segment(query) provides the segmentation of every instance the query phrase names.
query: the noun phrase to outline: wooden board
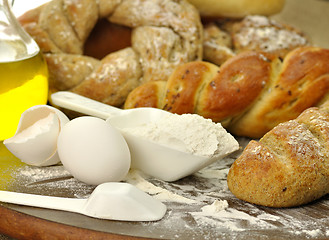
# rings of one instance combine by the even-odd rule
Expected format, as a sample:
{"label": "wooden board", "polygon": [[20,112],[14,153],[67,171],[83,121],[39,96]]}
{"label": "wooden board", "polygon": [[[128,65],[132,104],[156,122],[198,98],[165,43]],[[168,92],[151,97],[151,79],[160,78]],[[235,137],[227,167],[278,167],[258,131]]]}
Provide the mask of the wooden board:
{"label": "wooden board", "polygon": [[[136,239],[144,238],[171,239],[303,239],[329,238],[329,201],[328,196],[303,207],[283,209],[275,209],[257,206],[236,199],[229,191],[226,184],[226,175],[231,164],[240,152],[239,152],[203,170],[196,174],[173,183],[167,183],[153,179],[144,179],[136,172],[132,172],[128,180],[162,201],[168,206],[168,212],[162,220],[157,222],[126,222],[99,220],[73,213],[7,204],[0,204],[0,226],[0,240],[6,235],[16,239],[41,239],[60,238],[64,236],[68,239]],[[0,147],[0,189],[14,191],[64,197],[87,197],[94,187],[85,185],[76,181],[59,166],[44,168],[34,168],[26,166],[8,152],[1,142]],[[329,2],[318,0],[287,0],[286,8],[281,13],[273,18],[292,24],[308,33],[317,45],[329,48],[329,32],[327,28],[329,21]],[[239,139],[243,150],[248,139]],[[228,207],[223,207],[224,203],[228,203]]]}

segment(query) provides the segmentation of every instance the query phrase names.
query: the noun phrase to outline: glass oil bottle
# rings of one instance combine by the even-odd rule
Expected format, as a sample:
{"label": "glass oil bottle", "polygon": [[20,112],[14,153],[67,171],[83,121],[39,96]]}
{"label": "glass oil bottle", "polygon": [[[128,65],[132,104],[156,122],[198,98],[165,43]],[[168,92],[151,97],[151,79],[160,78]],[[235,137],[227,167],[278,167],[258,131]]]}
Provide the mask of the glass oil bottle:
{"label": "glass oil bottle", "polygon": [[35,105],[46,104],[48,97],[48,72],[47,65],[42,55],[38,46],[35,42],[22,28],[13,14],[10,6],[7,0],[0,0],[0,141],[11,137],[15,134],[22,112]]}

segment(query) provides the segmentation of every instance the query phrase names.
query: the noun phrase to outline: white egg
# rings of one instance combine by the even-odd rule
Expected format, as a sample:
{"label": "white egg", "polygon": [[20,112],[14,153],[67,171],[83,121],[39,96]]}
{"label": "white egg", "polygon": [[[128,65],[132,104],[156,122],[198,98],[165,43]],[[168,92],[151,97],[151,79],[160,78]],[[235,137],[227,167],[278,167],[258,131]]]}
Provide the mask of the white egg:
{"label": "white egg", "polygon": [[46,105],[36,105],[23,112],[20,119],[17,130],[14,136],[8,139],[3,142],[7,149],[23,162],[29,165],[38,166],[47,166],[56,164],[60,162],[57,152],[57,138],[62,128],[69,120],[67,116],[56,108]]}
{"label": "white egg", "polygon": [[88,184],[97,185],[106,182],[122,181],[128,173],[131,163],[130,152],[127,144],[124,138],[119,131],[103,120],[99,118],[86,116],[75,118],[66,124],[59,135],[57,144],[59,156],[64,167],[77,179]]}

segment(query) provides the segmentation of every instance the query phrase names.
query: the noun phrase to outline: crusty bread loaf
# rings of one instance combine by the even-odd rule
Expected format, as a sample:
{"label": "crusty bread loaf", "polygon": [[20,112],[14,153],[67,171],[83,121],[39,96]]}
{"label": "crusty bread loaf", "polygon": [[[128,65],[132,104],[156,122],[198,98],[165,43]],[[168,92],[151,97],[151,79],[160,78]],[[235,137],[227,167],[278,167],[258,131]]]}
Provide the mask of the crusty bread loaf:
{"label": "crusty bread loaf", "polygon": [[262,137],[259,142],[253,140],[247,146],[240,157],[234,162],[229,171],[227,179],[229,189],[236,197],[251,203],[272,207],[290,207],[297,206],[308,203],[321,197],[329,192],[329,110],[328,106],[308,108],[296,119],[280,124]]}
{"label": "crusty bread loaf", "polygon": [[133,90],[128,96],[124,108],[132,108],[146,106],[160,108],[179,114],[186,113],[197,113],[216,122],[221,122],[232,134],[255,138],[259,138],[278,124],[297,117],[302,111],[312,106],[316,106],[329,96],[329,50],[316,47],[301,47],[290,52],[282,61],[277,57],[258,52],[243,52],[231,58],[219,67],[211,63],[198,61],[184,64],[177,67],[166,83],[146,83]]}
{"label": "crusty bread loaf", "polygon": [[243,17],[247,15],[253,14],[266,15],[272,15],[281,11],[284,5],[285,0],[265,0],[267,1],[259,0],[252,0],[254,1],[246,0],[188,0],[196,6],[200,13],[204,17],[231,17],[238,18]]}

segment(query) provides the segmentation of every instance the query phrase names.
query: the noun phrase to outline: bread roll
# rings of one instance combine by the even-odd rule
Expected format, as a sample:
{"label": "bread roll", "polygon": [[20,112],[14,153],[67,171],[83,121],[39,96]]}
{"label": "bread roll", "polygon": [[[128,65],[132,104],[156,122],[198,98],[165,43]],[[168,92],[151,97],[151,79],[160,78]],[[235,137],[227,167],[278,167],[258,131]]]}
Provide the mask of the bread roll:
{"label": "bread roll", "polygon": [[320,198],[329,192],[329,111],[328,107],[321,107],[319,108],[310,108],[306,110],[296,119],[280,124],[262,137],[259,142],[255,141],[251,141],[244,150],[241,156],[234,162],[229,171],[227,179],[228,186],[231,192],[238,198],[255,204],[272,207],[291,207],[305,204]]}

